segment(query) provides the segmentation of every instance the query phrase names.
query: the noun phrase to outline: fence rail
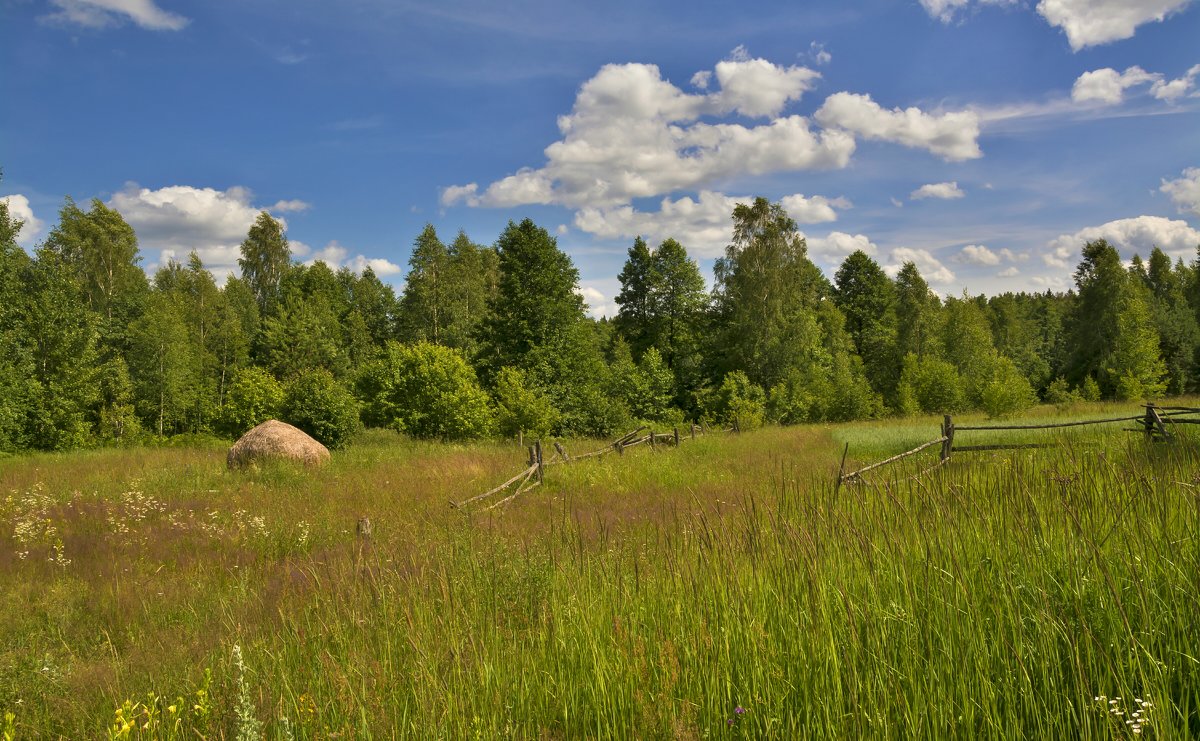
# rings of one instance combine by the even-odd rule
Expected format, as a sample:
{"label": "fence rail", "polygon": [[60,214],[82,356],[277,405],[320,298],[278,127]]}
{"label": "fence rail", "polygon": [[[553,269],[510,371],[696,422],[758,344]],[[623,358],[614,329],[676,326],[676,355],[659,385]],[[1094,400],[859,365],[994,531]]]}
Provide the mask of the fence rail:
{"label": "fence rail", "polygon": [[862,474],[902,460],[940,443],[941,447],[939,462],[925,471],[931,470],[947,462],[954,453],[958,453],[1047,448],[1056,446],[1055,442],[1026,442],[975,444],[968,445],[956,444],[956,434],[968,432],[1045,430],[1135,421],[1141,423],[1140,427],[1121,429],[1144,434],[1147,440],[1168,441],[1174,438],[1167,426],[1178,424],[1200,424],[1200,419],[1183,419],[1182,416],[1200,414],[1200,408],[1180,406],[1164,407],[1146,403],[1144,413],[1130,416],[1059,423],[956,426],[951,415],[944,415],[940,437],[922,444],[912,449],[848,473],[844,471],[846,457],[850,448],[848,443],[838,472],[837,487],[845,483],[862,482]]}
{"label": "fence rail", "polygon": [[[487,511],[506,504],[518,496],[535,488],[544,482],[544,471],[547,466],[564,465],[611,453],[623,455],[624,451],[637,445],[648,444],[655,449],[660,445],[677,447],[685,440],[693,440],[712,431],[702,424],[691,424],[685,435],[681,435],[679,426],[674,427],[671,432],[656,432],[645,426],[641,426],[588,453],[572,456],[561,442],[554,442],[555,458],[548,461],[544,460],[540,439],[528,448],[529,456],[527,467],[499,485],[482,493],[460,501],[450,501],[450,507],[457,509],[463,509],[470,505],[509,490],[510,494],[482,509]],[[725,432],[737,431],[735,426]]]}

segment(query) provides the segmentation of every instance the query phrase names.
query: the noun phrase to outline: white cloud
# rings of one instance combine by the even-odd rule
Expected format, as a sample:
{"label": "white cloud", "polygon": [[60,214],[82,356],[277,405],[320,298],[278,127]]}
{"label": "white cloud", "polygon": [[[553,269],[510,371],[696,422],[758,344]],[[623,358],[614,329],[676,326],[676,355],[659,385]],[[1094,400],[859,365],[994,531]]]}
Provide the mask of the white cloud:
{"label": "white cloud", "polygon": [[910,193],[910,199],[915,200],[920,200],[929,198],[942,199],[957,199],[965,196],[965,192],[959,188],[956,180],[949,182],[945,182],[925,184]]}
{"label": "white cloud", "polygon": [[17,236],[17,243],[28,251],[34,246],[36,240],[41,234],[45,225],[43,221],[37,218],[33,212],[27,197],[21,194],[13,194],[0,197],[0,201],[7,204],[10,218],[25,222]]}
{"label": "white cloud", "polygon": [[[750,204],[754,199],[750,197],[735,197],[712,191],[701,191],[695,200],[686,195],[676,200],[665,198],[660,202],[658,211],[640,211],[629,205],[606,207],[584,207],[576,213],[574,221],[576,228],[604,239],[644,237],[653,244],[670,237],[676,239],[694,255],[708,257],[720,256],[732,238],[732,212],[737,204]],[[782,197],[781,203],[790,216],[799,223],[819,223],[837,220],[836,208],[848,208],[852,205],[843,198],[828,199],[822,196],[807,197],[799,194]]]}
{"label": "white cloud", "polygon": [[268,210],[275,213],[300,212],[307,210],[311,208],[311,204],[302,200],[296,199],[281,200],[270,206]]}
{"label": "white cloud", "polygon": [[477,191],[478,187],[478,183],[471,183],[461,186],[450,186],[443,188],[439,199],[442,206],[450,206],[460,201],[465,202],[467,205],[474,206],[478,205]]}
{"label": "white cloud", "polygon": [[[1160,79],[1154,82],[1151,88],[1151,93],[1155,98],[1172,102],[1189,93],[1193,87],[1197,78],[1200,74],[1200,63],[1192,67],[1181,77],[1168,81]],[[1196,93],[1192,93],[1192,97],[1196,97]]]}
{"label": "white cloud", "polygon": [[925,280],[931,284],[944,285],[955,281],[955,275],[927,250],[904,247],[900,247],[892,250],[889,263],[883,267],[886,273],[894,277],[907,262],[913,262],[916,266]]}
{"label": "white cloud", "polygon": [[832,59],[831,53],[827,51],[824,44],[814,41],[810,45],[808,56],[813,62],[819,66],[823,66],[831,63]]}
{"label": "white cloud", "polygon": [[229,272],[237,273],[237,259],[240,255],[240,245],[262,208],[252,205],[252,193],[247,189],[235,186],[223,191],[210,188],[197,188],[190,186],[169,186],[154,191],[130,183],[110,199],[109,205],[119,211],[136,232],[143,252],[161,251],[160,259],[146,266],[148,270],[166,263],[167,258],[179,259],[194,250],[217,277],[222,278]]}
{"label": "white cloud", "polygon": [[557,234],[561,236],[566,235],[569,231],[569,227],[565,224],[559,224],[556,229]]}
{"label": "white cloud", "polygon": [[713,72],[710,70],[703,70],[695,72],[689,82],[695,87],[702,90],[707,90],[710,84]]}
{"label": "white cloud", "polygon": [[951,162],[977,158],[983,156],[978,145],[979,127],[979,115],[970,110],[931,114],[914,107],[886,110],[873,101],[869,95],[840,92],[829,96],[813,118],[824,127],[844,129],[869,139],[888,141],[915,148],[925,149]]}
{"label": "white cloud", "polygon": [[613,299],[609,298],[596,284],[601,283],[606,283],[610,281],[583,281],[576,291],[585,301],[589,315],[598,319],[602,317],[615,317],[620,310]]}
{"label": "white cloud", "polygon": [[716,103],[722,111],[735,111],[750,117],[776,117],[788,103],[800,99],[804,92],[810,91],[821,74],[805,67],[795,66],[784,68],[762,59],[723,60],[716,65],[715,74],[721,89]]}
{"label": "white cloud", "polygon": [[1013,266],[1005,269],[996,274],[998,276],[996,277],[1007,278],[1019,276],[1020,272],[1017,267]]}
{"label": "white cloud", "polygon": [[1191,213],[1200,217],[1200,168],[1193,167],[1183,170],[1182,177],[1174,180],[1163,180],[1160,191],[1168,195],[1176,205],[1181,213]]}
{"label": "white cloud", "polygon": [[806,242],[811,254],[825,258],[830,261],[840,261],[852,253],[860,250],[869,255],[874,255],[878,253],[878,246],[865,235],[861,234],[850,234],[833,230],[825,237],[806,237]]}
{"label": "white cloud", "polygon": [[1175,257],[1187,257],[1193,255],[1200,244],[1200,231],[1191,227],[1185,221],[1168,219],[1163,217],[1142,215],[1108,222],[1102,225],[1084,228],[1072,234],[1061,235],[1048,244],[1050,251],[1041,256],[1047,265],[1063,269],[1071,267],[1071,260],[1077,257],[1083,245],[1087,242],[1104,239],[1119,250],[1129,254],[1135,253],[1146,254],[1155,246]]}
{"label": "white cloud", "polygon": [[894,207],[899,208],[903,208],[904,202],[894,197],[890,197],[890,201]]}
{"label": "white cloud", "polygon": [[1160,80],[1161,75],[1150,73],[1137,66],[1133,66],[1120,73],[1111,68],[1104,68],[1086,72],[1080,75],[1075,82],[1072,89],[1072,100],[1082,103],[1096,101],[1106,104],[1116,104],[1122,102],[1124,90],[1137,85],[1150,83]]}
{"label": "white cloud", "polygon": [[949,25],[954,19],[959,10],[965,10],[973,4],[978,5],[1014,5],[1020,0],[919,0],[922,6],[930,16]]}
{"label": "white cloud", "polygon": [[1192,0],[1041,0],[1037,6],[1037,11],[1050,25],[1061,28],[1066,34],[1073,51],[1078,51],[1086,47],[1129,38],[1134,35],[1137,27],[1152,21],[1163,21],[1169,14],[1181,10],[1189,4]]}
{"label": "white cloud", "polygon": [[[546,162],[541,168],[523,169],[484,188],[474,184],[451,186],[442,190],[441,205],[506,206],[545,204],[598,208],[628,204],[632,199],[665,195],[682,190],[701,190],[713,182],[741,176],[787,171],[845,168],[855,148],[854,136],[842,131],[814,131],[804,116],[778,114],[810,88],[818,73],[803,67],[781,67],[736,50],[733,58],[717,63],[714,76],[693,76],[693,84],[720,84],[719,89],[698,94],[686,93],[662,77],[658,67],[646,64],[609,64],[581,86],[571,112],[557,120],[562,138],[545,148]],[[730,114],[771,118],[765,123],[750,126],[737,123],[711,123],[701,118]]]}
{"label": "white cloud", "polygon": [[[360,254],[347,259],[349,251],[337,241],[333,240],[321,249],[311,253],[311,257],[303,263],[309,266],[320,260],[333,269],[345,267],[356,273],[361,274],[368,266],[380,277],[402,273],[402,267],[383,258],[367,258]],[[305,245],[305,255],[312,251]]]}
{"label": "white cloud", "polygon": [[159,31],[178,31],[187,26],[190,21],[185,17],[159,8],[153,0],[50,0],[56,11],[41,18],[48,22],[82,26],[87,28],[100,29],[119,26],[131,21],[143,29]]}
{"label": "white cloud", "polygon": [[962,249],[953,259],[958,262],[977,265],[988,266],[998,266],[1001,261],[1001,256],[984,245],[966,245]]}

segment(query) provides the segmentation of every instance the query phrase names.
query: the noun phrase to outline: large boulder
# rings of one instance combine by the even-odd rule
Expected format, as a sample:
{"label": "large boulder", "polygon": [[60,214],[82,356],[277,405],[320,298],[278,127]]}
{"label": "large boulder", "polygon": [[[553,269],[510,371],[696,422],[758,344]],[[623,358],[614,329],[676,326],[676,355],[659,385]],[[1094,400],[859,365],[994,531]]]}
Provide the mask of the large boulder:
{"label": "large boulder", "polygon": [[242,468],[262,459],[275,459],[292,460],[308,465],[319,465],[330,459],[330,453],[326,447],[301,430],[289,424],[273,419],[262,423],[245,433],[230,449],[227,456],[227,464],[229,468]]}

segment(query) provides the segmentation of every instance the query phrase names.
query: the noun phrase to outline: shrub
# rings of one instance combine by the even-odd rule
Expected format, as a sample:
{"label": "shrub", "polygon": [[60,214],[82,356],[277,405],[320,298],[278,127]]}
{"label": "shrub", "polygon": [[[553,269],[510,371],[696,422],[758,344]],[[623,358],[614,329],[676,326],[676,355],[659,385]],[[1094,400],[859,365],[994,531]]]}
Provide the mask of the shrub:
{"label": "shrub", "polygon": [[1050,383],[1045,392],[1044,399],[1045,403],[1053,404],[1061,408],[1072,404],[1080,399],[1078,392],[1071,390],[1066,379],[1062,377],[1059,377]]}
{"label": "shrub", "polygon": [[304,372],[294,377],[287,387],[281,409],[283,420],[297,427],[330,448],[341,447],[360,426],[357,402],[348,390],[337,383],[330,372],[323,368]]}
{"label": "shrub", "polygon": [[524,372],[517,368],[505,366],[498,372],[496,379],[496,387],[493,394],[499,431],[504,436],[514,436],[521,432],[537,437],[546,436],[558,423],[560,414],[544,391],[529,383]]}
{"label": "shrub", "polygon": [[279,416],[284,397],[284,390],[280,383],[266,370],[256,367],[250,367],[236,371],[232,378],[221,415],[221,427],[223,432],[232,437],[239,437],[248,430],[269,419]]}
{"label": "shrub", "polygon": [[708,396],[706,413],[720,423],[736,425],[742,431],[758,428],[763,424],[766,414],[766,395],[761,387],[751,382],[746,374],[740,370],[726,374],[720,387]]}
{"label": "shrub", "polygon": [[998,357],[992,370],[991,376],[983,385],[980,392],[980,405],[989,416],[995,418],[1008,416],[1028,408],[1036,402],[1036,395],[1028,380],[1008,357]]}
{"label": "shrub", "polygon": [[953,365],[945,361],[927,356],[920,358],[910,353],[904,361],[900,382],[901,387],[907,386],[912,400],[920,411],[927,413],[946,413],[960,410],[963,406],[964,396],[961,380],[957,371]]}
{"label": "shrub", "polygon": [[453,349],[425,342],[409,345],[389,341],[381,357],[365,366],[358,376],[357,392],[364,405],[363,418],[368,425],[391,428],[420,438],[463,439],[484,436],[492,430],[494,421],[487,395],[479,385],[473,370],[460,353]]}
{"label": "shrub", "polygon": [[1101,392],[1098,383],[1092,376],[1087,376],[1081,385],[1078,390],[1078,395],[1082,400],[1092,402],[1101,400]]}

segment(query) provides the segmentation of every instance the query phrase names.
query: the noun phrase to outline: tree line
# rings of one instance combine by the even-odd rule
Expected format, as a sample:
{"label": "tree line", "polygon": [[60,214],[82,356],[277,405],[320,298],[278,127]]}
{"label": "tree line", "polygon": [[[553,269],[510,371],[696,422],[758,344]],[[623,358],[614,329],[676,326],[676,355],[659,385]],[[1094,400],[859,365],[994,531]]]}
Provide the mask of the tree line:
{"label": "tree line", "polygon": [[1200,263],[1173,262],[1158,248],[1128,267],[1104,240],[1084,244],[1071,291],[938,298],[910,261],[893,278],[861,250],[848,256],[830,281],[812,261],[795,223],[780,206],[761,198],[733,210],[733,239],[715,266],[712,291],[682,244],[670,238],[655,247],[635,239],[620,274],[619,312],[612,320],[588,318],[573,262],[548,232],[530,220],[510,223],[492,246],[478,245],[461,232],[447,245],[430,225],[415,240],[404,290],[399,296],[369,268],[356,272],[294,261],[282,226],[264,211],[241,244],[240,274],[219,285],[194,252],[183,263],[170,261],[149,279],[141,265],[136,234],[117,211],[94,199],[86,210],[68,198],[47,238],[29,255],[15,243],[22,226],[0,202],[0,451],[128,444],[179,434],[237,435],[269,417],[283,418],[336,447],[363,425],[441,439],[517,435],[608,435],[639,420],[664,425],[699,419],[750,427],[767,422],[786,424],[981,409],[1000,417],[1038,403],[1103,398],[1140,399],[1196,391],[1200,383]]}

